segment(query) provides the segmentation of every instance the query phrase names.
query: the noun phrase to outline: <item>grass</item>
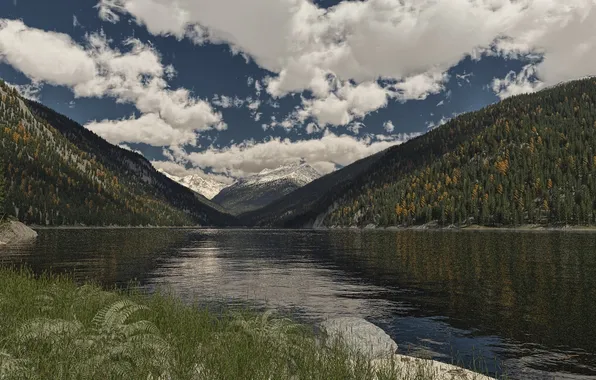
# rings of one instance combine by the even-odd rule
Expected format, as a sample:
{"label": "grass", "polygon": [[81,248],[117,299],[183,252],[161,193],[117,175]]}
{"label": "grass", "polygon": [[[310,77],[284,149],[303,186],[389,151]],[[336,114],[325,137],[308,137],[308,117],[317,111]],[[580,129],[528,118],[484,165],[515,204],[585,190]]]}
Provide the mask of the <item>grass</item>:
{"label": "grass", "polygon": [[0,268],[0,379],[140,379],[144,380],[171,379],[317,379],[325,380],[366,379],[430,380],[437,378],[430,367],[422,362],[406,371],[394,364],[379,366],[348,350],[338,341],[322,343],[310,328],[268,313],[258,314],[227,312],[214,312],[189,305],[166,293],[147,295],[134,290],[122,291],[106,291],[95,285],[78,285],[66,277],[46,275],[37,278],[29,270]]}

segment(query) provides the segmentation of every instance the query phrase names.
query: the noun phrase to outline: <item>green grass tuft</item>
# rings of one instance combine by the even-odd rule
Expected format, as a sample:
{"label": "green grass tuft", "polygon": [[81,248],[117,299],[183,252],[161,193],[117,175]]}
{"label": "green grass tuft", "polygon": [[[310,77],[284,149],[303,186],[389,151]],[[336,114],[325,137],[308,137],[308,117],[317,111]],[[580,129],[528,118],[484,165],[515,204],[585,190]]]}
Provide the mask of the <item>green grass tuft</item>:
{"label": "green grass tuft", "polygon": [[323,380],[372,379],[430,380],[437,378],[421,363],[416,371],[405,373],[394,365],[379,366],[346,350],[341,344],[323,344],[310,328],[276,316],[272,313],[254,314],[243,312],[212,313],[204,308],[187,304],[167,293],[148,295],[135,291],[106,291],[92,284],[79,286],[67,277],[45,275],[37,278],[29,271],[0,268],[0,379],[140,379],[144,380],[171,379],[319,379]]}

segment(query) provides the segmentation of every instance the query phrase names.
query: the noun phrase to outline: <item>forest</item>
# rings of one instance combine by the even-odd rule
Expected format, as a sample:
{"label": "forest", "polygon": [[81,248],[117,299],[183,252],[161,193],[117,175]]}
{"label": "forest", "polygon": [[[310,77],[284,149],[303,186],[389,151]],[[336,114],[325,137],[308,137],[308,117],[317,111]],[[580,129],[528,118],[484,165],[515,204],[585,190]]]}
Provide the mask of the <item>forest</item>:
{"label": "forest", "polygon": [[3,173],[5,199],[1,213],[12,216],[27,224],[42,225],[213,225],[228,223],[229,217],[203,203],[195,193],[158,173],[146,159],[135,153],[113,146],[73,121],[41,105],[22,98],[17,91],[0,81],[0,169]]}
{"label": "forest", "polygon": [[596,79],[591,78],[562,84],[533,94],[516,96],[474,112],[457,117],[446,124],[422,136],[389,150],[373,167],[353,182],[345,192],[338,194],[326,206],[330,212],[323,222],[329,226],[407,226],[437,222],[442,226],[476,224],[487,226],[517,226],[525,224],[554,225],[596,225]]}

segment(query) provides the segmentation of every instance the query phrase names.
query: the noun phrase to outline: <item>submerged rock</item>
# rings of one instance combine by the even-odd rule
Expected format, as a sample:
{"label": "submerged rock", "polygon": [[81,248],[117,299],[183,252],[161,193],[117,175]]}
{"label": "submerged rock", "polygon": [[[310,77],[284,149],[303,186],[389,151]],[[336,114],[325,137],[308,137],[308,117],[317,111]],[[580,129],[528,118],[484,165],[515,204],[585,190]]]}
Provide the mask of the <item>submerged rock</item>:
{"label": "submerged rock", "polygon": [[0,245],[34,239],[37,237],[37,232],[20,222],[16,221],[11,221],[4,224],[0,225]]}
{"label": "submerged rock", "polygon": [[394,354],[398,348],[396,342],[380,328],[362,318],[346,317],[326,320],[320,326],[331,341],[339,339],[351,349],[371,359],[387,357]]}

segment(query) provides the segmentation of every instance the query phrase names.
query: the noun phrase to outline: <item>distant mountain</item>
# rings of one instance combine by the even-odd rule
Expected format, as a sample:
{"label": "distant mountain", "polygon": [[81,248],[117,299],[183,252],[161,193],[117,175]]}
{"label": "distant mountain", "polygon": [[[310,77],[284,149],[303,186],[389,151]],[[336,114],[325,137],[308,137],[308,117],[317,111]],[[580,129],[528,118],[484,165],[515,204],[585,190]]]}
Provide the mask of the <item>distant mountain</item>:
{"label": "distant mountain", "polygon": [[258,174],[238,181],[232,185],[225,188],[213,198],[213,201],[219,204],[234,214],[238,214],[260,208],[265,206],[320,177],[320,173],[306,163],[297,163],[280,167],[273,169],[265,169]]}
{"label": "distant mountain", "polygon": [[440,225],[463,225],[472,223],[489,226],[514,226],[524,224],[553,225],[596,225],[596,79],[590,78],[563,84],[532,94],[513,97],[475,112],[462,115],[424,135],[389,149],[379,156],[366,159],[319,179],[264,208],[240,216],[242,224],[292,227],[317,226],[403,226],[433,223]]}
{"label": "distant mountain", "polygon": [[159,172],[165,175],[169,178],[193,191],[202,195],[208,199],[212,199],[224,188],[229,185],[207,178],[203,178],[196,174],[189,175],[182,177],[172,175],[166,172],[161,169],[158,169]]}
{"label": "distant mountain", "polygon": [[110,144],[75,122],[38,103],[26,100],[0,80],[0,164],[4,170],[6,197],[3,207],[5,213],[11,215],[28,224],[57,225],[225,225],[235,224],[235,218],[208,205],[206,199],[157,172],[147,159],[138,154]]}
{"label": "distant mountain", "polygon": [[336,194],[341,193],[352,185],[353,181],[369,169],[377,162],[383,158],[386,150],[360,160],[346,167],[321,177],[260,209],[249,211],[239,215],[240,222],[244,225],[249,226],[305,227],[311,226],[317,218],[321,211],[326,209]]}

